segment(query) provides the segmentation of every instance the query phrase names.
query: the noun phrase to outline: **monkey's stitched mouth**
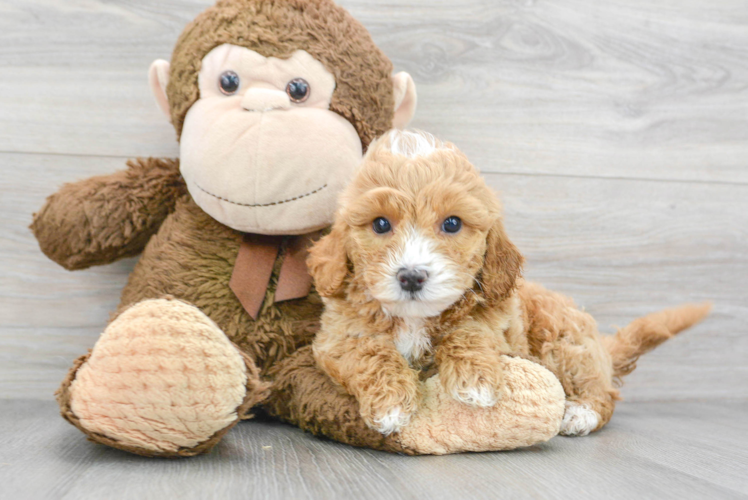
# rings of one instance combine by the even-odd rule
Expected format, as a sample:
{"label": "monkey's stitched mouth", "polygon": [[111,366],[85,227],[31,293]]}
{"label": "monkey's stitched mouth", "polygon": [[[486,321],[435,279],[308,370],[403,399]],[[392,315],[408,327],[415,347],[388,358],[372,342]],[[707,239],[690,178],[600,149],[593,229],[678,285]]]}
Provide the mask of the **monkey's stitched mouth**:
{"label": "monkey's stitched mouth", "polygon": [[195,185],[202,191],[210,196],[222,201],[239,206],[252,208],[267,207],[293,202],[303,198],[308,197],[321,191],[328,187],[328,183],[310,192],[287,199],[268,203],[258,204],[251,204],[236,202],[214,194],[208,191],[196,183]]}

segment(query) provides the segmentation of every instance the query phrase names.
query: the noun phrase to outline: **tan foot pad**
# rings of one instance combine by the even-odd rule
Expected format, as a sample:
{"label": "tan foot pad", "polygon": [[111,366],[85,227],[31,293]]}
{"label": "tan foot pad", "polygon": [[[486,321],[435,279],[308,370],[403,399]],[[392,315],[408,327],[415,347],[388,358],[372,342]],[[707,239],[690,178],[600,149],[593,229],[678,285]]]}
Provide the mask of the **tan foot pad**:
{"label": "tan foot pad", "polygon": [[109,325],[96,344],[88,360],[77,372],[69,390],[70,408],[84,429],[115,441],[121,445],[164,453],[195,447],[238,420],[237,409],[245,400],[247,372],[242,356],[225,335],[208,317],[195,307],[176,300],[159,299],[142,302],[131,307]]}
{"label": "tan foot pad", "polygon": [[529,446],[546,441],[558,434],[564,413],[565,396],[561,384],[551,372],[539,365],[524,359],[503,356],[506,386],[500,401],[493,408],[477,408],[460,403],[444,392],[437,375],[426,381],[422,405],[409,424],[400,433],[398,439],[403,446],[423,454],[446,454],[467,451],[497,451]]}

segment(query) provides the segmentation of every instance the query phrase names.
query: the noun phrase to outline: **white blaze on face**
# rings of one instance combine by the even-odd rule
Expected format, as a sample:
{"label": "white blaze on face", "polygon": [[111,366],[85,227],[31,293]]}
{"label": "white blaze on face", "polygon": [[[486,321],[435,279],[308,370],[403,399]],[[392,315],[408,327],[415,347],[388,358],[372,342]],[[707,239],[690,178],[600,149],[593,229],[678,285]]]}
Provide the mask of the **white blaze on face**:
{"label": "white blaze on face", "polygon": [[[211,216],[226,225],[240,231],[267,234],[301,234],[325,227],[331,223],[338,195],[351,179],[362,158],[362,146],[358,133],[348,120],[328,109],[336,86],[334,76],[318,61],[305,51],[295,51],[289,59],[268,58],[246,48],[226,44],[215,48],[203,58],[199,79],[200,98],[187,112],[180,143],[181,172],[196,203]],[[287,85],[298,77],[308,82],[309,96],[302,102],[293,102],[286,91]],[[239,89],[229,95],[219,88],[220,77],[229,70],[239,77]]]}
{"label": "white blaze on face", "polygon": [[[461,297],[464,291],[459,279],[459,270],[455,263],[439,252],[435,241],[424,235],[416,227],[404,227],[400,246],[390,255],[381,269],[379,278],[372,288],[372,296],[382,303],[384,309],[393,316],[419,318],[437,316]],[[402,290],[396,274],[403,269],[426,272],[428,277],[420,291],[412,293]]]}

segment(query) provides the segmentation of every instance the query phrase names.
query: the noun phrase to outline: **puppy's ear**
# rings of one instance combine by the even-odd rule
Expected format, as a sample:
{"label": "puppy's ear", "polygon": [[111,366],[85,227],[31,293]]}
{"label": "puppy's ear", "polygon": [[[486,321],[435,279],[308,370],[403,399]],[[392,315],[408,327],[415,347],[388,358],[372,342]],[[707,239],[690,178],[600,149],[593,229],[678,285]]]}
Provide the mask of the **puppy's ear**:
{"label": "puppy's ear", "polygon": [[346,237],[346,229],[342,223],[336,222],[331,232],[316,243],[310,250],[307,262],[310,273],[314,280],[317,291],[322,297],[329,297],[339,294],[342,290],[345,279],[348,272],[348,259],[345,245]]}
{"label": "puppy's ear", "polygon": [[507,237],[502,222],[498,219],[488,233],[487,242],[487,248],[481,273],[482,292],[489,306],[497,304],[509,297],[515,288],[518,280],[521,276],[524,259],[517,248]]}

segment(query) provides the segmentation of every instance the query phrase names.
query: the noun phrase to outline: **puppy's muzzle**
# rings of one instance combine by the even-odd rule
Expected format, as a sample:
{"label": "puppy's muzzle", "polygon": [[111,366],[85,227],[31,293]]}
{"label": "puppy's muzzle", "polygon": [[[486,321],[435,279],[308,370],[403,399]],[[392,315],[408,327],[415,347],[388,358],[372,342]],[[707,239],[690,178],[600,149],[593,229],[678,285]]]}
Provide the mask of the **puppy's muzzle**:
{"label": "puppy's muzzle", "polygon": [[426,271],[403,268],[398,271],[396,276],[402,290],[412,293],[418,292],[422,289],[428,278],[428,274]]}

